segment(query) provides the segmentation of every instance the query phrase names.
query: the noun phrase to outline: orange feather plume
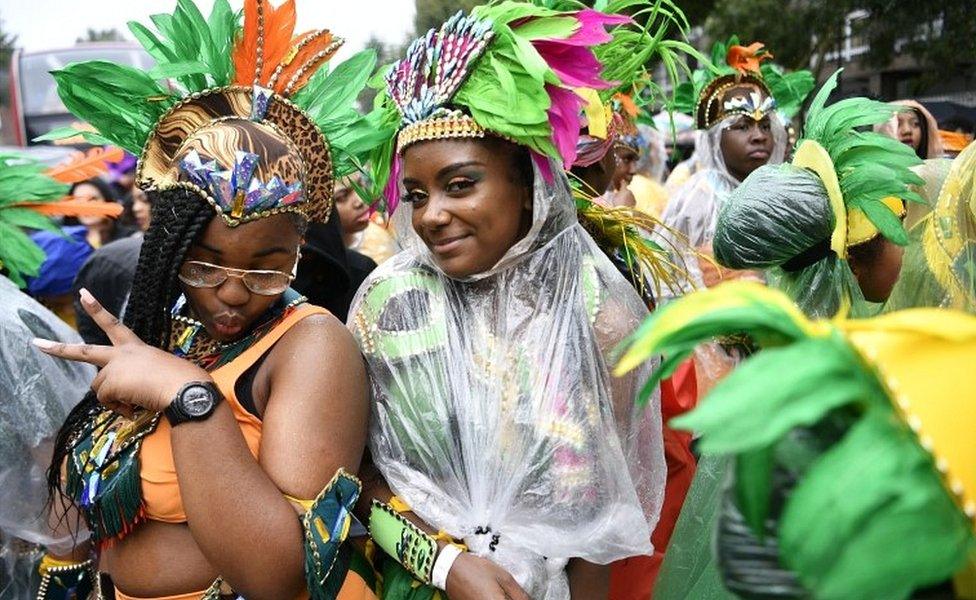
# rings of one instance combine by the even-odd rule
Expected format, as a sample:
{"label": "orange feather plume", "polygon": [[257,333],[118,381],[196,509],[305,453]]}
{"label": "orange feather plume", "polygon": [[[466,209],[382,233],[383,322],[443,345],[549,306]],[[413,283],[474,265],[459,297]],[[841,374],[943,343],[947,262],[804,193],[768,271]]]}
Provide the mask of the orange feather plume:
{"label": "orange feather plume", "polygon": [[99,216],[113,218],[118,217],[123,211],[123,206],[115,202],[103,201],[95,201],[85,198],[67,197],[62,200],[43,203],[18,203],[13,206],[28,208],[43,215],[52,216],[67,216],[71,217],[92,216]]}
{"label": "orange feather plume", "polygon": [[639,113],[639,110],[636,104],[630,95],[617,92],[619,93],[614,94],[613,99],[617,101],[623,113],[633,119],[637,117]]}
{"label": "orange feather plume", "polygon": [[257,51],[257,0],[244,0],[244,14],[242,34],[235,44],[232,56],[235,68],[235,78],[234,83],[240,85],[252,85],[256,69]]}
{"label": "orange feather plume", "polygon": [[267,83],[276,66],[283,60],[290,49],[296,20],[294,0],[288,0],[276,9],[266,0],[245,0],[243,32],[234,49],[232,56],[235,67],[235,85],[251,85],[254,81],[257,64],[258,40],[258,5],[260,1],[263,18],[262,67],[258,82],[263,85]]}
{"label": "orange feather plume", "polygon": [[749,72],[756,73],[760,73],[760,64],[762,60],[772,59],[774,57],[764,49],[764,44],[760,42],[756,42],[746,47],[735,45],[731,46],[728,50],[726,59],[729,66],[735,69],[740,73],[744,75]]}
{"label": "orange feather plume", "polygon": [[289,82],[294,75],[304,68],[303,73],[289,89],[287,94],[292,95],[303,87],[315,72],[317,65],[330,60],[341,45],[337,44],[330,50],[319,57],[315,55],[326,50],[337,39],[327,30],[321,30],[302,37],[293,47],[291,51],[308,38],[310,40],[293,55],[275,81],[274,91],[279,94],[284,94]]}
{"label": "orange feather plume", "polygon": [[108,170],[108,163],[120,162],[124,156],[123,149],[116,147],[103,148],[99,147],[93,147],[86,153],[80,152],[76,153],[66,162],[47,170],[45,174],[55,180],[67,184],[72,184],[101,175]]}
{"label": "orange feather plume", "polygon": [[265,5],[265,11],[264,28],[265,36],[263,53],[264,57],[261,78],[261,82],[266,84],[277,66],[283,61],[292,45],[296,20],[295,4],[294,0],[288,0],[276,9],[272,9],[269,3]]}

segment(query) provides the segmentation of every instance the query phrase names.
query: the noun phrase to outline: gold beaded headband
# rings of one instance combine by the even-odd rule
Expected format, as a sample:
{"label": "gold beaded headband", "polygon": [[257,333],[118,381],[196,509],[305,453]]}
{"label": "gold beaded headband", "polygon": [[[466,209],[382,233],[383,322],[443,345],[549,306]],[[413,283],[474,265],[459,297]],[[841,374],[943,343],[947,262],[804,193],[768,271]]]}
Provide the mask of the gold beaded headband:
{"label": "gold beaded headband", "polygon": [[[750,75],[730,74],[717,79],[702,90],[695,107],[696,127],[703,130],[710,128],[730,114],[748,114],[760,120],[775,108],[775,101],[769,102],[765,99],[772,100],[772,95],[768,87],[763,80]],[[758,112],[754,111],[747,113],[740,111],[727,112],[720,102],[723,96],[730,88],[743,87],[756,87],[765,101],[760,103],[764,108]]]}
{"label": "gold beaded headband", "polygon": [[482,127],[470,116],[458,110],[454,110],[440,116],[413,123],[402,129],[398,135],[397,142],[397,153],[401,154],[406,148],[412,144],[423,141],[442,139],[467,138],[484,138],[487,131]]}

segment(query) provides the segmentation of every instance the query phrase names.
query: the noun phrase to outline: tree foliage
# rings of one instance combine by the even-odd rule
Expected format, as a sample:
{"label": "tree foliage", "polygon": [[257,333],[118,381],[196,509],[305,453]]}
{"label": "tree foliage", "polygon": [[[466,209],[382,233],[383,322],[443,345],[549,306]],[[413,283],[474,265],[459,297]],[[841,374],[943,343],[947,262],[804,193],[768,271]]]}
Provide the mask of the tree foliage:
{"label": "tree foliage", "polygon": [[85,35],[80,37],[76,38],[76,43],[114,41],[125,41],[126,39],[122,33],[115,28],[99,30],[88,28]]}
{"label": "tree foliage", "polygon": [[919,61],[928,79],[933,80],[970,68],[976,60],[976,14],[971,0],[931,0],[924,2],[913,0],[725,0],[715,3],[705,22],[706,33],[713,39],[726,39],[734,33],[744,40],[764,41],[779,63],[789,68],[812,68],[821,80],[830,66],[824,64],[824,55],[841,47],[846,37],[846,16],[855,11],[864,10],[868,16],[853,23],[851,35],[870,45],[870,51],[863,57],[869,66],[884,67],[898,56],[909,55]]}
{"label": "tree foliage", "polygon": [[415,0],[414,32],[416,36],[424,35],[429,29],[438,27],[451,16],[459,10],[469,11],[478,5],[483,3],[483,0]]}
{"label": "tree foliage", "polygon": [[17,43],[17,35],[10,33],[4,29],[4,21],[0,17],[0,70],[8,70],[11,57]]}

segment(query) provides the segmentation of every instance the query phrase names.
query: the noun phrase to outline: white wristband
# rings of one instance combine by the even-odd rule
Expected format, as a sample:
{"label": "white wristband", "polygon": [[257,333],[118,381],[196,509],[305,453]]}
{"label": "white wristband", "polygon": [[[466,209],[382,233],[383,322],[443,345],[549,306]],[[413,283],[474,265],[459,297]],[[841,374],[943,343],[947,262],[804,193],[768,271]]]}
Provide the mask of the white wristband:
{"label": "white wristband", "polygon": [[446,591],[446,584],[448,575],[454,563],[462,551],[458,546],[448,543],[440,552],[437,556],[432,570],[431,581],[431,585],[439,589]]}

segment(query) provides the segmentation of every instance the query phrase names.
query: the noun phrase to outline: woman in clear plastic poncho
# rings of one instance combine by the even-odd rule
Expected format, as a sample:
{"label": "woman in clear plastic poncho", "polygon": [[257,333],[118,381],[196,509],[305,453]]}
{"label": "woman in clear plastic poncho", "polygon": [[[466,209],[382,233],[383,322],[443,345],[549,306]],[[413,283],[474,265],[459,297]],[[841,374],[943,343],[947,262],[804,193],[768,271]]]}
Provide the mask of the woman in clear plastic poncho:
{"label": "woman in clear plastic poncho", "polygon": [[926,159],[940,158],[944,156],[944,150],[939,131],[938,123],[932,114],[919,102],[910,99],[895,101],[891,104],[907,107],[909,110],[899,112],[883,123],[874,126],[874,130],[890,137],[898,140],[912,148],[919,158]]}
{"label": "woman in clear plastic poncho", "polygon": [[[921,173],[927,184],[920,192],[932,205],[931,210],[909,229],[912,241],[905,253],[900,276],[885,306],[885,310],[896,310],[920,306],[934,306],[976,313],[976,145],[971,144],[949,164],[949,171],[945,173],[946,161],[927,161]],[[934,186],[928,182],[940,182],[944,180],[937,195],[928,193]]]}
{"label": "woman in clear plastic poncho", "polygon": [[88,387],[95,374],[94,368],[84,364],[68,363],[28,350],[32,339],[38,337],[80,344],[79,336],[51,312],[22,292],[6,277],[0,276],[0,389],[0,597],[20,600],[34,597],[32,593],[38,582],[35,565],[42,550],[28,551],[30,547],[15,540],[67,551],[80,538],[88,537],[86,530],[74,538],[67,533],[52,534],[43,510],[47,500],[45,471],[50,461],[54,438],[60,425],[78,398]]}
{"label": "woman in clear plastic poncho", "polygon": [[810,170],[789,165],[759,169],[736,191],[720,214],[714,252],[719,263],[732,268],[764,269],[769,281],[786,292],[810,316],[827,318],[849,303],[852,316],[865,316],[882,311],[924,306],[941,306],[972,310],[972,280],[964,284],[966,256],[971,255],[974,232],[971,206],[967,208],[971,192],[975,154],[971,151],[955,160],[950,176],[946,179],[946,161],[927,161],[904,174],[910,192],[926,202],[907,202],[906,234],[901,246],[871,227],[857,239],[849,239],[846,261],[841,259],[826,245],[837,223],[822,180]]}
{"label": "woman in clear plastic poncho", "polygon": [[369,447],[376,474],[365,468],[360,515],[368,512],[372,537],[382,550],[383,598],[432,598],[441,588],[453,599],[492,598],[563,600],[606,596],[611,561],[651,553],[650,536],[658,518],[666,479],[659,400],[637,406],[639,375],[618,379],[609,374],[613,350],[648,313],[640,298],[578,222],[576,206],[564,170],[575,161],[583,99],[573,90],[580,85],[609,90],[594,48],[615,41],[605,28],[631,19],[590,10],[556,11],[529,3],[505,2],[478,6],[468,15],[459,13],[414,42],[389,72],[377,106],[398,129],[385,150],[372,158],[377,185],[386,182],[386,204],[404,203],[392,218],[404,250],[383,264],[364,282],[350,311],[349,324],[365,356],[373,392]]}
{"label": "woman in clear plastic poncho", "polygon": [[[438,208],[403,207],[395,216],[405,250],[377,269],[360,289],[349,322],[365,353],[373,389],[374,407],[369,444],[373,461],[391,489],[431,526],[463,540],[472,553],[489,558],[509,571],[532,598],[569,598],[564,568],[572,557],[601,564],[650,551],[649,538],[661,501],[664,476],[659,406],[634,409],[640,376],[615,379],[608,374],[609,352],[647,314],[640,299],[580,226],[566,180],[561,174],[550,184],[536,171],[532,176],[527,208],[504,198],[485,199],[497,210],[525,211],[524,235],[482,271],[461,275],[452,259],[453,242],[430,238],[428,219],[449,218],[430,214]],[[512,145],[496,141],[434,141],[416,145],[417,161],[445,160],[437,156],[473,157],[480,162]],[[455,185],[479,186],[473,178],[504,177],[504,172],[481,169],[449,175],[467,179]],[[404,158],[404,179],[410,196],[412,163],[409,148]],[[529,154],[520,152],[524,172]]]}
{"label": "woman in clear plastic poncho", "polygon": [[709,261],[718,212],[728,195],[755,169],[765,164],[778,164],[784,159],[787,142],[786,130],[774,109],[776,105],[767,89],[759,78],[728,75],[717,80],[702,93],[707,97],[713,87],[716,97],[714,102],[703,102],[702,106],[714,106],[712,113],[699,119],[700,126],[708,126],[698,135],[695,152],[697,169],[695,173],[673,193],[661,218],[668,230],[661,235],[679,234],[687,238],[689,245],[701,254],[702,258],[687,256],[683,258],[692,285],[713,285],[729,274],[721,275]]}

